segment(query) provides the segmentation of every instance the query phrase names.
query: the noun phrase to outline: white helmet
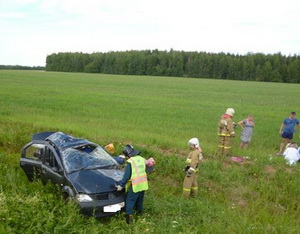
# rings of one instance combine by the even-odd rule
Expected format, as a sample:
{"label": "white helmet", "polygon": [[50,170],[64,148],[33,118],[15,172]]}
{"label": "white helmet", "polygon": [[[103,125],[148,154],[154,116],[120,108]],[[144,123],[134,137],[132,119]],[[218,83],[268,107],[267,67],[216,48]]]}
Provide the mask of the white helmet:
{"label": "white helmet", "polygon": [[200,147],[199,146],[199,142],[198,138],[191,138],[188,142],[189,145],[192,145],[190,144],[195,145],[196,148]]}
{"label": "white helmet", "polygon": [[235,111],[233,108],[228,108],[225,113],[226,114],[232,116],[234,115]]}

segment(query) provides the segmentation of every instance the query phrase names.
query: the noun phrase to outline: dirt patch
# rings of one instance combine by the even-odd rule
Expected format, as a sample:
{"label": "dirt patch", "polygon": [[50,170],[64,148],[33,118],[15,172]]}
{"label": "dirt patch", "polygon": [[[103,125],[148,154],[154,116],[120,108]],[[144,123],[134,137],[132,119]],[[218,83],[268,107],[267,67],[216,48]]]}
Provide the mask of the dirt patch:
{"label": "dirt patch", "polygon": [[224,161],[223,164],[224,167],[227,168],[231,168],[232,167],[232,163],[229,161]]}
{"label": "dirt patch", "polygon": [[294,172],[293,168],[285,168],[285,171],[290,174]]}
{"label": "dirt patch", "polygon": [[259,198],[260,194],[260,193],[256,191],[252,191],[249,193],[252,198]]}
{"label": "dirt patch", "polygon": [[186,150],[182,150],[166,148],[156,147],[143,144],[139,146],[143,148],[147,148],[159,153],[165,156],[173,156],[182,157],[186,158],[188,155],[190,151]]}
{"label": "dirt patch", "polygon": [[174,151],[170,149],[166,149],[156,148],[157,151],[161,154],[165,156],[171,156],[175,155]]}
{"label": "dirt patch", "polygon": [[240,197],[247,192],[247,187],[243,186],[239,186],[233,189],[232,190],[232,197]]}
{"label": "dirt patch", "polygon": [[277,172],[277,169],[270,165],[266,165],[265,167],[264,165],[264,171],[265,173],[273,175],[274,174]]}
{"label": "dirt patch", "polygon": [[255,161],[247,159],[244,161],[244,165],[256,165]]}
{"label": "dirt patch", "polygon": [[248,202],[245,198],[245,196],[247,193],[248,192],[247,187],[243,186],[239,186],[239,187],[232,189],[231,196],[232,203],[240,207],[244,207],[248,206]]}
{"label": "dirt patch", "polygon": [[203,187],[204,187],[208,190],[214,193],[220,193],[224,192],[222,186],[214,182],[215,181],[207,180],[209,181],[205,181],[199,185]]}
{"label": "dirt patch", "polygon": [[236,204],[241,207],[245,207],[249,204],[248,203],[246,200],[242,199],[240,200],[236,203]]}
{"label": "dirt patch", "polygon": [[224,162],[223,160],[223,164],[224,168],[230,168],[235,164],[243,166],[244,165],[255,165],[255,162],[250,160],[251,159],[244,158],[243,161],[238,162],[233,160],[230,159],[232,158],[227,158],[227,160],[226,158]]}
{"label": "dirt patch", "polygon": [[183,180],[181,181],[175,179],[171,177],[164,177],[163,180],[160,180],[156,178],[154,178],[151,180],[159,181],[167,186],[172,187],[177,187],[175,188],[182,187]]}

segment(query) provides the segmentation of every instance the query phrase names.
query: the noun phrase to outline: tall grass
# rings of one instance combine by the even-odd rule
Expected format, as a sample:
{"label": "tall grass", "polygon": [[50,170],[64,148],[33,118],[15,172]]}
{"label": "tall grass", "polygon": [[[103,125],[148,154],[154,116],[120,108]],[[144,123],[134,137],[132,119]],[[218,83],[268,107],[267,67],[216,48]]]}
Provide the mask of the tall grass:
{"label": "tall grass", "polygon": [[62,130],[105,141],[110,140],[120,142],[129,141],[139,144],[155,145],[164,148],[185,148],[187,139],[193,136],[197,136],[210,152],[216,147],[212,143],[216,138],[216,127],[219,116],[230,106],[236,109],[235,121],[245,118],[250,112],[256,118],[257,126],[254,133],[260,137],[254,137],[253,144],[259,147],[270,147],[277,145],[279,138],[276,134],[283,118],[292,110],[297,110],[300,101],[296,97],[299,85],[291,84],[265,83],[176,78],[123,76],[91,74],[1,71],[0,75],[1,81],[0,93],[1,119],[16,122],[32,123],[36,126]]}
{"label": "tall grass", "polygon": [[[297,233],[299,225],[299,199],[300,191],[298,187],[299,167],[287,167],[282,158],[273,156],[278,149],[280,138],[278,131],[282,121],[292,110],[297,112],[299,105],[298,93],[299,85],[181,78],[131,76],[27,71],[2,71],[0,73],[0,159],[0,233],[144,233],[280,233],[284,232]],[[125,144],[130,143],[139,148],[145,157],[154,156],[157,160],[157,171],[149,176],[150,188],[146,195],[144,216],[137,218],[135,224],[129,227],[125,224],[123,214],[99,220],[82,217],[75,206],[71,204],[64,204],[59,191],[52,185],[42,186],[39,181],[29,183],[19,165],[20,150],[24,144],[30,141],[31,135],[40,131],[61,131],[72,134],[77,137],[84,137],[101,145],[113,140],[119,153]],[[225,158],[216,157],[217,141],[216,129],[218,119],[228,106],[236,109],[235,122],[241,120],[249,114],[254,115],[257,126],[254,130],[253,140],[247,150],[238,149],[240,128],[236,130],[238,134],[234,141],[233,154],[250,157],[244,164],[236,164]],[[198,198],[186,200],[181,197],[184,161],[188,152],[187,141],[194,136],[199,137],[204,153],[205,159],[200,166],[199,181],[200,189]]]}

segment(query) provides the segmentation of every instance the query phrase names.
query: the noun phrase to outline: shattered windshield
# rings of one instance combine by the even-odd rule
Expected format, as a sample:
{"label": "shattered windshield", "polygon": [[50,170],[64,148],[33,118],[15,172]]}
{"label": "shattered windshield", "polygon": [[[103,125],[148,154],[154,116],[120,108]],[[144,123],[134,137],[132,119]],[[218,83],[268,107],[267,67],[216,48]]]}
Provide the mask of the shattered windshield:
{"label": "shattered windshield", "polygon": [[63,151],[62,154],[62,159],[65,167],[67,171],[67,173],[71,173],[77,171],[85,169],[111,168],[116,167],[117,163],[109,154],[100,147],[96,147],[92,148],[83,146],[85,147],[77,148],[69,148]]}

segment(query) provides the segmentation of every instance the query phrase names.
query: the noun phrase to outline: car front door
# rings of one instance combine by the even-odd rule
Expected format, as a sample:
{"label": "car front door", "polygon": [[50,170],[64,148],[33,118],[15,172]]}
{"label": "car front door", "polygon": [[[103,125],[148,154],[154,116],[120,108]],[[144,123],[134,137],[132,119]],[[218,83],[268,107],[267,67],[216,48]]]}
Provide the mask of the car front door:
{"label": "car front door", "polygon": [[29,181],[33,181],[35,177],[40,178],[41,174],[41,170],[43,153],[45,145],[44,144],[36,143],[28,143],[22,150],[21,156],[20,163],[21,168],[23,169]]}
{"label": "car front door", "polygon": [[41,174],[42,172],[42,179],[43,183],[50,181],[55,184],[57,184],[61,185],[63,178],[63,169],[61,164],[59,160],[58,154],[52,146],[47,144],[45,147],[44,158],[42,165]]}

